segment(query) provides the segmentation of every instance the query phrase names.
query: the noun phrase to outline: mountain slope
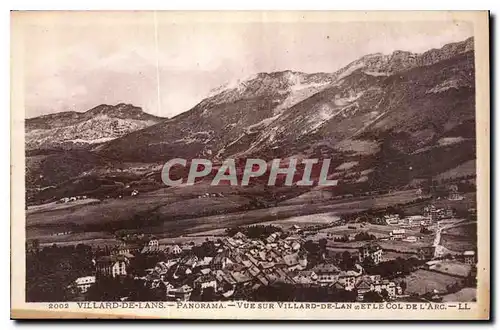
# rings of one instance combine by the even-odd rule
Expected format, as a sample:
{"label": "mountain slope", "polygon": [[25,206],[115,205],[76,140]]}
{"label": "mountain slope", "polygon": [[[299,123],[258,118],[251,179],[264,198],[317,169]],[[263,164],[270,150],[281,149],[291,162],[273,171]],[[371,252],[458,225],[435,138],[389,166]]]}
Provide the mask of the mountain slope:
{"label": "mountain slope", "polygon": [[[474,118],[474,75],[472,39],[445,46],[439,50],[432,50],[422,54],[412,54],[398,51],[391,55],[369,56],[354,62],[332,74],[317,74],[311,75],[289,71],[258,75],[206,99],[189,111],[170,120],[133,133],[103,145],[99,149],[99,153],[129,161],[137,161],[147,159],[151,161],[163,161],[176,157],[194,158],[199,157],[222,159],[230,156],[259,154],[259,150],[267,149],[280,150],[289,155],[292,150],[297,150],[313,141],[322,141],[334,145],[345,139],[373,131],[398,130],[407,131],[415,136],[415,147],[421,144],[419,132],[429,131],[425,138],[424,144],[463,121]],[[297,96],[296,90],[307,90],[301,97]]]}
{"label": "mountain slope", "polygon": [[[397,51],[389,55],[373,54],[362,57],[335,72],[310,74],[288,71],[258,74],[245,80],[226,85],[216,90],[192,109],[173,118],[164,120],[137,112],[134,118],[122,104],[115,107],[97,107],[83,114],[65,113],[48,116],[49,120],[27,120],[27,130],[34,148],[45,148],[70,143],[74,147],[82,139],[87,147],[81,164],[59,174],[47,176],[44,171],[50,172],[53,164],[75,158],[73,154],[61,153],[38,157],[45,160],[45,166],[28,166],[32,184],[38,187],[57,184],[75,177],[121,175],[129,174],[159,181],[158,167],[171,158],[206,158],[218,161],[228,158],[241,159],[259,157],[269,161],[274,158],[332,158],[331,173],[340,180],[339,191],[349,191],[350,187],[364,187],[358,189],[378,189],[409,184],[412,180],[436,175],[474,158],[475,98],[473,38],[461,42],[451,44],[419,54]],[[148,169],[139,175],[133,166]],[[44,131],[42,138],[37,138],[38,131]]]}
{"label": "mountain slope", "polygon": [[25,121],[26,139],[26,150],[61,148],[68,149],[77,147],[84,148],[111,140],[125,135],[133,131],[145,128],[164,119],[143,112],[140,108],[127,104],[119,104],[115,106],[105,105],[101,105],[82,113],[76,112],[65,112],[32,118]]}

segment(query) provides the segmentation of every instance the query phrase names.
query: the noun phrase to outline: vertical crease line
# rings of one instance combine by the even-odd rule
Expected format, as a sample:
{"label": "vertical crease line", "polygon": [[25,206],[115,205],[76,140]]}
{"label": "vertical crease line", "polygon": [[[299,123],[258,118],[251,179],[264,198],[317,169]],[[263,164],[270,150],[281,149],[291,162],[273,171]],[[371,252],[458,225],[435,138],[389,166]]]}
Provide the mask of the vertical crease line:
{"label": "vertical crease line", "polygon": [[158,35],[158,28],[157,15],[156,11],[153,12],[154,16],[154,25],[156,56],[156,70],[157,90],[157,99],[158,105],[157,112],[158,110],[157,116],[161,116],[162,113],[161,108],[160,85],[161,85],[160,79],[159,64],[159,56]]}

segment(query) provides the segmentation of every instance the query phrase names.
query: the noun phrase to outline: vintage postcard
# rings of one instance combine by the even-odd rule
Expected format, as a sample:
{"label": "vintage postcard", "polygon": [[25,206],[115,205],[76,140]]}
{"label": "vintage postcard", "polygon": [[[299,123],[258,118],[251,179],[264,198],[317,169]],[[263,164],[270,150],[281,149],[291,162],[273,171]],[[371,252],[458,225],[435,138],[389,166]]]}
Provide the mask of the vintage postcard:
{"label": "vintage postcard", "polygon": [[258,12],[78,11],[42,12],[11,13],[12,212],[11,225],[11,318],[93,318],[379,320],[486,320],[490,318],[490,188],[489,12],[308,12],[290,11]]}

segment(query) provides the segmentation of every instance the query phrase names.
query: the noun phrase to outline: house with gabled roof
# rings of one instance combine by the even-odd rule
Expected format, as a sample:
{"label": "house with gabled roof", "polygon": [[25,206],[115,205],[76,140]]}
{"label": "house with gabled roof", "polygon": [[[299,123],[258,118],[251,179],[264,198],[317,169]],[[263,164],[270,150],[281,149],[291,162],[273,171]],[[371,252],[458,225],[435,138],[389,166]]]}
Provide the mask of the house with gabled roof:
{"label": "house with gabled roof", "polygon": [[241,232],[238,232],[234,235],[233,236],[234,239],[238,239],[243,240],[247,238],[248,237]]}
{"label": "house with gabled roof", "polygon": [[359,261],[362,262],[369,257],[373,260],[374,264],[379,264],[382,260],[382,256],[383,250],[379,244],[372,242],[366,244],[359,248]]}
{"label": "house with gabled roof", "polygon": [[346,290],[344,283],[337,281],[333,282],[335,283],[330,284],[330,288],[331,287],[337,290]]}
{"label": "house with gabled roof", "polygon": [[229,257],[229,251],[226,250],[218,254],[213,258],[211,263],[211,267],[216,270],[220,270],[226,268],[228,265],[233,263],[231,259]]}
{"label": "house with gabled roof", "polygon": [[212,274],[206,274],[208,275],[203,275],[194,280],[193,284],[195,288],[199,288],[202,290],[207,289],[205,288],[212,287],[216,292],[217,288],[217,284],[216,277],[211,275]]}
{"label": "house with gabled roof", "polygon": [[129,259],[123,255],[119,254],[117,255],[103,256],[97,259],[96,264],[96,270],[97,276],[110,277],[114,278],[119,276],[123,276],[127,275],[127,270],[129,263]]}
{"label": "house with gabled roof", "polygon": [[358,300],[363,301],[364,297],[365,294],[373,290],[373,282],[371,278],[367,276],[364,276],[359,279],[355,285],[356,290],[357,288]]}
{"label": "house with gabled roof", "polygon": [[328,284],[336,282],[339,279],[340,269],[336,266],[332,264],[320,264],[315,266],[312,270],[317,274],[318,278],[318,283],[324,284]]}

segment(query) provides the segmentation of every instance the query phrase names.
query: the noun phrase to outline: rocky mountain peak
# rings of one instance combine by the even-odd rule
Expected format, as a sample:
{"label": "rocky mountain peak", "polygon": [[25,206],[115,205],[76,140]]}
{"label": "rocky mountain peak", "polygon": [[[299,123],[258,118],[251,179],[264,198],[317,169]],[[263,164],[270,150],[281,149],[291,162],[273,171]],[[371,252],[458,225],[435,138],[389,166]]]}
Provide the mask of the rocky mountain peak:
{"label": "rocky mountain peak", "polygon": [[74,147],[75,145],[88,147],[87,146],[104,142],[117,138],[136,130],[144,128],[164,120],[164,118],[157,117],[144,112],[141,108],[130,104],[120,103],[116,105],[101,104],[85,112],[65,112],[32,118],[25,120],[26,138],[27,149],[45,148]]}
{"label": "rocky mountain peak", "polygon": [[469,51],[474,50],[474,44],[473,37],[460,42],[450,43],[438,49],[432,49],[420,54],[402,50],[397,50],[388,55],[380,53],[368,54],[354,61],[337,71],[337,77],[342,78],[347,76],[359,69],[369,73],[383,74],[388,75],[393,73],[406,71],[416,67],[431,65]]}

